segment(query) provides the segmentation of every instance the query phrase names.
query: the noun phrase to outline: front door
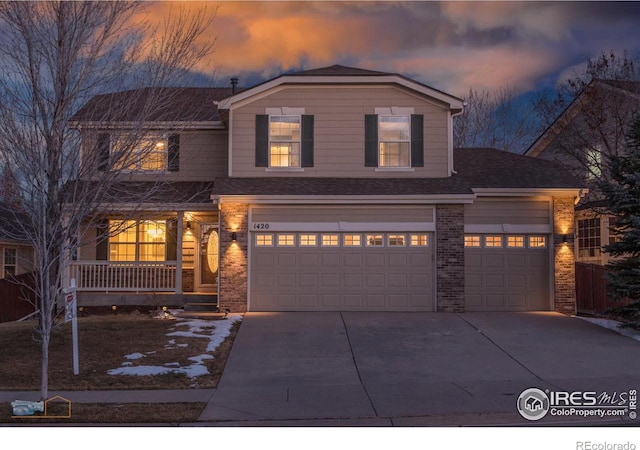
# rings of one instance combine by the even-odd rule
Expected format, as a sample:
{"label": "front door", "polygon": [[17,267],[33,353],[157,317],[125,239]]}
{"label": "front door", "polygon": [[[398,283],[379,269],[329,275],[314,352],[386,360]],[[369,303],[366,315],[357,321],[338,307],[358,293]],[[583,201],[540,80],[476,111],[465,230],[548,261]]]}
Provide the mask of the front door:
{"label": "front door", "polygon": [[196,275],[196,287],[199,292],[217,292],[219,268],[219,245],[218,224],[204,223],[200,225],[199,253],[198,262],[198,272]]}

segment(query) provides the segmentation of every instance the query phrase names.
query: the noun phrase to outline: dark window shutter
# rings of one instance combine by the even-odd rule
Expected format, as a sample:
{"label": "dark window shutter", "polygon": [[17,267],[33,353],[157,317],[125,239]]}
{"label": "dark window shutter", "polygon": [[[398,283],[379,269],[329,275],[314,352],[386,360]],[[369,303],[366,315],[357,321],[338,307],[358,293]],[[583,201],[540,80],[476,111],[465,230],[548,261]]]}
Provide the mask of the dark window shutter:
{"label": "dark window shutter", "polygon": [[424,119],[423,115],[411,115],[411,167],[424,167],[424,154],[423,131],[423,123]]}
{"label": "dark window shutter", "polygon": [[301,167],[314,167],[314,115],[302,115],[301,120]]}
{"label": "dark window shutter", "polygon": [[106,218],[97,222],[96,235],[97,239],[96,244],[96,260],[103,261],[108,260],[108,244],[109,222]]}
{"label": "dark window shutter", "polygon": [[106,171],[109,165],[110,147],[110,134],[98,134],[97,139],[96,145],[98,164],[98,171]]}
{"label": "dark window shutter", "polygon": [[179,171],[179,158],[180,134],[173,134],[168,136],[168,171],[173,172]]}
{"label": "dark window shutter", "polygon": [[171,219],[167,221],[166,253],[166,261],[177,261],[177,219]]}
{"label": "dark window shutter", "polygon": [[269,115],[256,115],[255,142],[255,163],[256,167],[268,167],[269,151]]}
{"label": "dark window shutter", "polygon": [[378,167],[378,115],[365,115],[365,167]]}

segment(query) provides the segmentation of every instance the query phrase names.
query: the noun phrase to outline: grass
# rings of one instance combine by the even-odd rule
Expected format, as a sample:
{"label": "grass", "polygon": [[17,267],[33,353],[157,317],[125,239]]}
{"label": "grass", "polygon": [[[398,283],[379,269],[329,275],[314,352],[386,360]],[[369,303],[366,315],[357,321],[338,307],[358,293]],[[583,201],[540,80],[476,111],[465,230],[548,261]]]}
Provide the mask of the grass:
{"label": "grass", "polygon": [[[126,360],[123,356],[134,353],[146,354],[142,360],[130,361],[134,364],[160,366],[170,363],[178,363],[184,367],[193,363],[187,358],[206,353],[207,338],[167,336],[171,331],[186,331],[180,320],[158,320],[147,315],[113,314],[78,318],[80,375],[73,375],[71,323],[59,323],[52,332],[50,344],[49,390],[108,390],[213,388],[217,386],[240,323],[233,325],[230,336],[213,352],[214,359],[204,360],[209,373],[192,379],[183,374],[170,374],[151,376],[108,375],[108,370],[120,367]],[[73,403],[71,418],[13,418],[10,403],[0,403],[0,423],[15,425],[27,424],[102,423],[130,424],[195,422],[207,404],[202,402],[185,403],[144,404],[138,403],[97,403],[93,404]],[[36,330],[37,322],[5,323],[0,325],[0,390],[39,390],[41,345]],[[50,401],[47,415],[66,416],[65,405]]]}
{"label": "grass", "polygon": [[[73,375],[71,323],[60,323],[52,333],[50,345],[49,390],[102,390],[215,388],[218,383],[239,324],[234,325],[231,335],[213,354],[214,358],[204,361],[210,374],[194,378],[190,378],[183,374],[169,374],[153,376],[136,376],[108,375],[107,370],[120,367],[125,362],[124,355],[139,352],[145,354],[144,362],[131,361],[135,364],[160,365],[177,362],[183,367],[192,363],[188,358],[205,353],[208,340],[203,338],[166,336],[171,331],[181,329],[180,321],[152,319],[145,315],[105,315],[78,318],[80,374]],[[38,390],[40,386],[41,358],[41,346],[34,328],[38,325],[34,322],[0,323],[0,381],[0,390]],[[175,339],[175,345],[167,346],[170,339]]]}

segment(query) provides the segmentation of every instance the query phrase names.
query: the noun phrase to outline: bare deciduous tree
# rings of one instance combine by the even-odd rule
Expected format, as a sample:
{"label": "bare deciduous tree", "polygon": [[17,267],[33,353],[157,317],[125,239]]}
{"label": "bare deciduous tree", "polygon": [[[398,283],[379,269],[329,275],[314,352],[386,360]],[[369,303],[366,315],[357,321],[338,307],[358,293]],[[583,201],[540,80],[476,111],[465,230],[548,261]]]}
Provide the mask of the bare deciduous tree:
{"label": "bare deciduous tree", "polygon": [[504,87],[492,93],[484,90],[481,91],[470,89],[467,95],[462,97],[466,103],[464,113],[454,119],[454,147],[489,147],[511,152],[522,153],[534,138],[538,130],[532,110],[528,103],[518,98],[517,89],[513,87]]}
{"label": "bare deciduous tree", "polygon": [[[49,341],[54,320],[56,300],[62,290],[60,275],[69,262],[69,256],[77,246],[76,231],[81,223],[94,215],[100,205],[119,195],[118,188],[123,176],[118,169],[127,167],[134,156],[132,150],[138,146],[141,132],[149,121],[161,122],[175,91],[164,87],[177,84],[212,48],[214,40],[205,33],[215,15],[215,11],[190,12],[183,8],[168,15],[163,23],[155,27],[141,20],[145,2],[53,2],[5,2],[0,5],[0,85],[0,162],[5,175],[19,184],[21,207],[19,226],[35,250],[36,294],[40,316],[38,330],[42,345],[41,398],[48,398]],[[127,130],[121,130],[118,153],[103,161],[97,140],[84,139],[81,152],[80,134],[70,121],[76,111],[96,94],[131,88],[120,102],[112,99],[121,97],[105,96],[106,105],[93,101],[93,109],[87,112],[95,126],[108,128],[111,123],[127,116]],[[147,184],[137,203],[142,202],[155,191]],[[177,124],[165,123],[168,130]],[[91,180],[77,184],[76,180]]]}
{"label": "bare deciduous tree", "polygon": [[634,112],[640,111],[640,72],[637,66],[637,59],[624,52],[621,56],[611,52],[588,61],[586,69],[576,73],[569,79],[557,85],[552,92],[541,92],[535,102],[536,112],[541,122],[547,126],[547,131],[544,136],[548,141],[548,147],[556,159],[564,163],[597,192],[597,182],[607,178],[608,171],[604,164],[608,157],[617,156],[626,147],[626,137]]}

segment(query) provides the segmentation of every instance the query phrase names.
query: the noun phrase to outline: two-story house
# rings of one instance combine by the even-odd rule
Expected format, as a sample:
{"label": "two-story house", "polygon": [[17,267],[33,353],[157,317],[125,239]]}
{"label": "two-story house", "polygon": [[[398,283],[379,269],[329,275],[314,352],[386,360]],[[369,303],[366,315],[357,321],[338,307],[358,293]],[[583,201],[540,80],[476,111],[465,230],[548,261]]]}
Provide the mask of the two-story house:
{"label": "two-story house", "polygon": [[607,205],[598,188],[598,181],[608,179],[607,156],[613,156],[623,152],[626,146],[626,137],[633,115],[640,111],[640,81],[593,79],[526,151],[526,156],[555,161],[561,164],[575,175],[587,189],[576,207],[575,224],[575,254],[578,262],[606,265],[611,257],[603,250],[605,246],[616,239],[615,218],[607,212]]}
{"label": "two-story house", "polygon": [[[581,184],[557,163],[486,149],[452,149],[453,117],[464,112],[462,100],[401,75],[337,66],[285,74],[243,91],[213,89],[177,91],[190,101],[207,102],[201,116],[180,120],[184,105],[177,101],[168,120],[149,125],[142,138],[158,149],[128,168],[128,178],[121,185],[143,190],[153,180],[164,180],[161,192],[150,196],[134,220],[117,213],[128,209],[126,198],[114,196],[110,211],[81,229],[80,248],[67,276],[77,278],[81,304],[139,302],[153,294],[176,304],[189,292],[216,294],[220,307],[238,311],[324,311],[347,310],[406,311],[508,311],[555,310],[570,313],[575,311],[572,240],[574,206]],[[91,121],[92,102],[75,116],[85,140],[98,139],[105,157],[93,159],[107,161],[118,145],[117,126]],[[100,97],[100,103],[106,104],[121,92]],[[170,122],[180,125],[175,133],[165,126]],[[100,238],[107,226],[112,230],[108,237]]]}

